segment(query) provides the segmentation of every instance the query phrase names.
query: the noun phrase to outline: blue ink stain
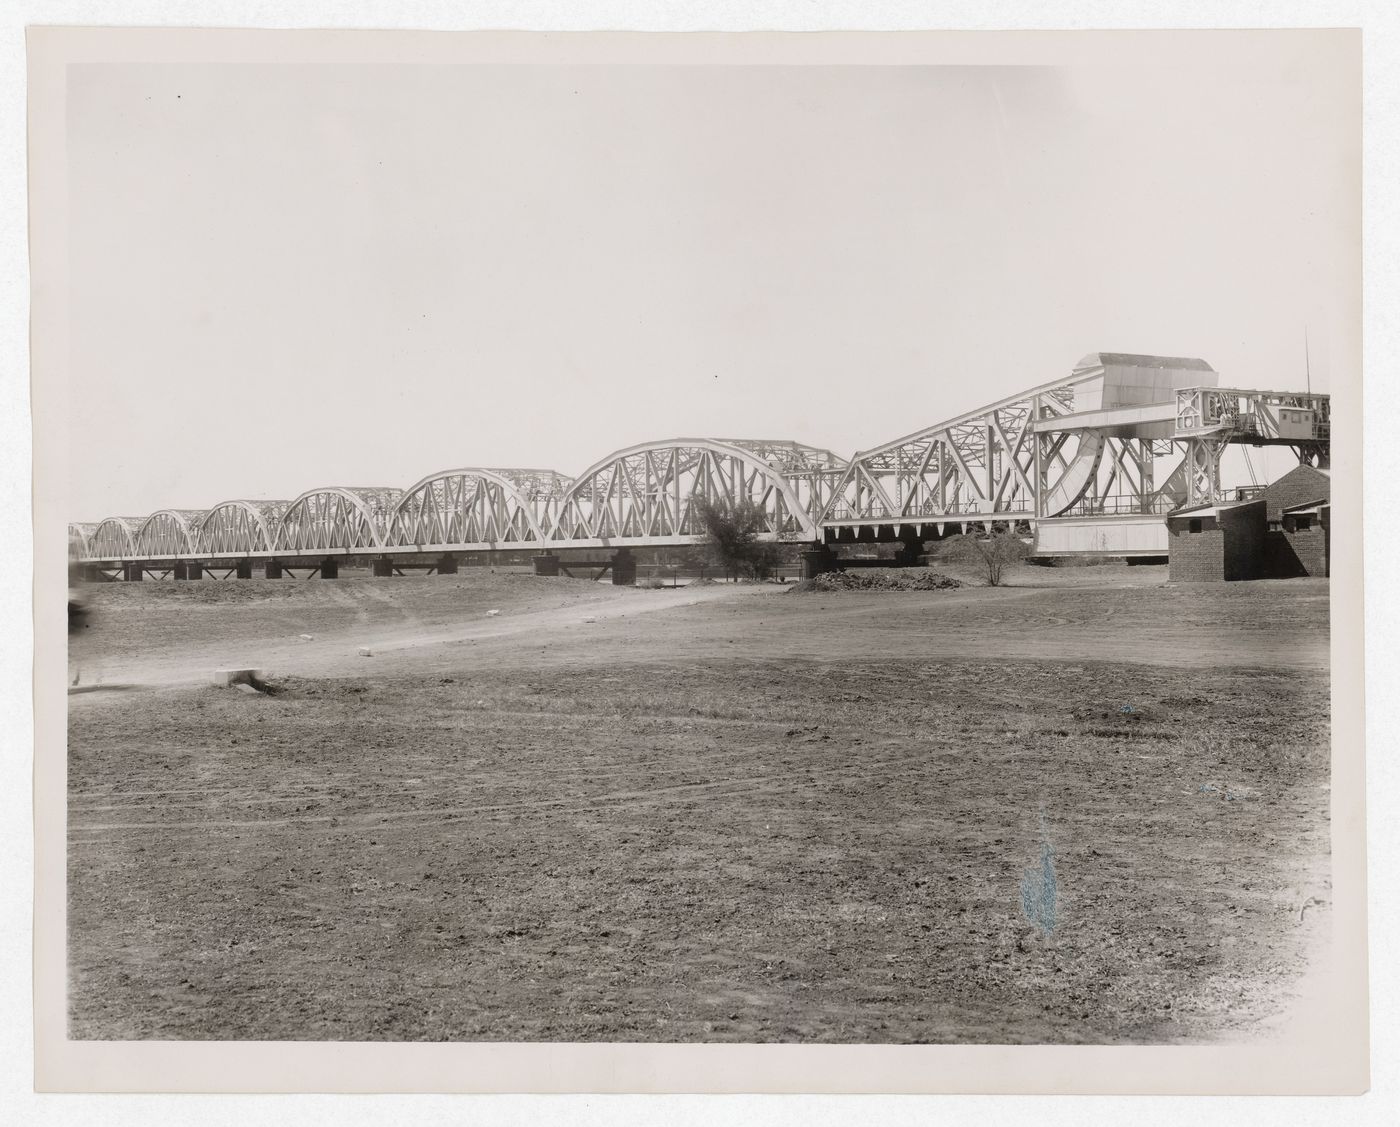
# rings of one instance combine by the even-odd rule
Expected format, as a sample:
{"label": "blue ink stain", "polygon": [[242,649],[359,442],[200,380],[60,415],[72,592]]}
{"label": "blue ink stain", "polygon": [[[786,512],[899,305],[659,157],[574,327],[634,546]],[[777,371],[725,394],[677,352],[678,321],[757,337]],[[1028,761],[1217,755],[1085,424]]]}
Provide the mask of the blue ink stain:
{"label": "blue ink stain", "polygon": [[1049,841],[1043,808],[1040,813],[1042,840],[1039,863],[1028,868],[1024,871],[1020,886],[1022,910],[1027,919],[1047,936],[1053,931],[1056,919],[1057,882],[1053,858],[1053,848]]}
{"label": "blue ink stain", "polygon": [[1125,705],[1120,708],[1120,713],[1129,714],[1134,713],[1135,709],[1130,705]]}

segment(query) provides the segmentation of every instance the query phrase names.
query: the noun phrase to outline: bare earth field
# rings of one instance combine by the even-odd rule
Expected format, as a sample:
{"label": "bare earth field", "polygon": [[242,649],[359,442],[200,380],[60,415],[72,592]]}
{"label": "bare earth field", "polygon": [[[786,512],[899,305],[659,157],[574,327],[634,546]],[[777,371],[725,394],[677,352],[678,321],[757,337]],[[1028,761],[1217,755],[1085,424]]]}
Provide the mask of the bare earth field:
{"label": "bare earth field", "polygon": [[[73,648],[85,680],[137,686],[70,696],[69,801],[70,1033],[74,1038],[1095,1043],[1225,1041],[1264,1035],[1277,1024],[1329,925],[1326,580],[1170,587],[1160,568],[1021,569],[1010,589],[799,594],[775,585],[639,590],[505,572],[422,578],[119,584],[85,588],[95,620]],[[1044,935],[1023,915],[1021,883],[1049,840],[1057,884],[1055,928]],[[266,669],[276,690],[264,696],[208,686],[208,672],[231,664]]]}

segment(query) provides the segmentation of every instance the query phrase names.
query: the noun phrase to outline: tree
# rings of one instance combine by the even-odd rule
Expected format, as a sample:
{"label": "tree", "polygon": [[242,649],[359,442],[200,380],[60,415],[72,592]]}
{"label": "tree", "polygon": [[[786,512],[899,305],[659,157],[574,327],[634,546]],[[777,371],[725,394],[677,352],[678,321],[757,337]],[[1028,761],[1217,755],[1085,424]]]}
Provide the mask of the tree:
{"label": "tree", "polygon": [[988,535],[964,534],[949,540],[940,554],[948,559],[970,563],[980,568],[986,576],[989,586],[999,586],[1007,568],[1029,555],[1029,549],[1023,540],[1010,531],[999,531]]}
{"label": "tree", "polygon": [[736,505],[723,504],[706,499],[697,499],[694,504],[704,529],[703,542],[732,577],[743,574],[756,579],[767,579],[781,555],[778,546],[758,539],[766,523],[766,513],[762,506],[751,502],[742,502]]}

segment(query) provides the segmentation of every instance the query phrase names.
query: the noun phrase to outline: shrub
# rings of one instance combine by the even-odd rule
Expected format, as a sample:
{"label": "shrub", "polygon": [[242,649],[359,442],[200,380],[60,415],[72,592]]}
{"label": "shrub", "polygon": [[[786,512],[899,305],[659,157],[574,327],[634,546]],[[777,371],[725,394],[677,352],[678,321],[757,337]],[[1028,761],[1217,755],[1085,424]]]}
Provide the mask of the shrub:
{"label": "shrub", "polygon": [[704,526],[704,543],[731,577],[745,576],[755,579],[766,579],[780,561],[781,551],[778,545],[757,539],[766,525],[767,516],[762,506],[751,503],[728,505],[703,499],[696,502],[696,511]]}
{"label": "shrub", "polygon": [[971,534],[960,535],[949,540],[940,553],[941,558],[964,562],[974,565],[985,575],[989,586],[999,586],[1007,568],[1011,565],[1026,558],[1030,550],[1027,544],[1011,532],[1001,531],[989,535],[979,536]]}

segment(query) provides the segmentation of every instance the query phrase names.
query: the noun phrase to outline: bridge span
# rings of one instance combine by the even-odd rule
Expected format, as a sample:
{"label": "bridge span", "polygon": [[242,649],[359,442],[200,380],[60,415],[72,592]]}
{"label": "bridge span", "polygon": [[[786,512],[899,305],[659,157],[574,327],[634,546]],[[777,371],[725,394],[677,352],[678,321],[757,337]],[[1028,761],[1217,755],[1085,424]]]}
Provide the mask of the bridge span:
{"label": "bridge span", "polygon": [[257,561],[269,577],[300,567],[330,579],[346,557],[369,557],[377,574],[392,574],[396,563],[455,572],[458,555],[526,551],[548,560],[582,550],[618,552],[620,576],[632,549],[685,546],[704,539],[698,502],[755,505],[763,512],[762,538],[810,546],[815,556],[845,542],[902,542],[913,560],[922,542],[965,531],[1007,526],[1030,538],[1037,555],[1165,555],[1167,512],[1227,500],[1220,459],[1230,444],[1289,445],[1300,461],[1325,469],[1330,459],[1330,398],[1322,394],[1220,388],[1217,374],[1204,360],[1093,352],[1064,377],[847,458],[793,441],[683,438],[643,443],[607,455],[575,477],[544,469],[464,467],[432,473],[407,488],[329,486],[308,490],[290,500],[228,500],[204,510],[176,509],[69,525],[69,557],[90,578],[141,578],[148,573],[198,579],[206,569],[249,578]]}

